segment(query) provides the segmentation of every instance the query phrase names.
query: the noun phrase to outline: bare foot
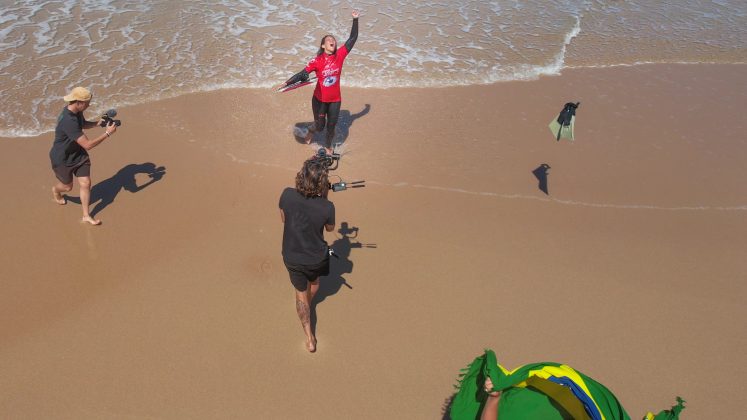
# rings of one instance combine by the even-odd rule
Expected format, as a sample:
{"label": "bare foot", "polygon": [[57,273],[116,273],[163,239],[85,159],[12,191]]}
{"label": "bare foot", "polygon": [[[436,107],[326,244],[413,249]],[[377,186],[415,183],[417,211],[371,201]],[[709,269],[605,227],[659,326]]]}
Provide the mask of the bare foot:
{"label": "bare foot", "polygon": [[66,200],[64,196],[60,193],[56,191],[53,186],[52,190],[53,194],[53,199],[56,203],[60,205],[64,205],[66,204]]}
{"label": "bare foot", "polygon": [[326,150],[327,155],[331,155],[330,156],[334,153],[334,150],[331,148],[325,147],[325,152]]}
{"label": "bare foot", "polygon": [[312,353],[314,353],[316,350],[316,345],[317,341],[315,337],[314,337],[310,339],[307,336],[307,350]]}
{"label": "bare foot", "polygon": [[93,218],[89,216],[86,216],[81,219],[81,223],[88,223],[92,225],[100,225],[101,223],[101,221],[97,219],[93,219]]}
{"label": "bare foot", "polygon": [[312,129],[308,129],[306,136],[305,135],[304,140],[306,144],[310,144],[313,138],[313,134],[315,134],[310,130]]}

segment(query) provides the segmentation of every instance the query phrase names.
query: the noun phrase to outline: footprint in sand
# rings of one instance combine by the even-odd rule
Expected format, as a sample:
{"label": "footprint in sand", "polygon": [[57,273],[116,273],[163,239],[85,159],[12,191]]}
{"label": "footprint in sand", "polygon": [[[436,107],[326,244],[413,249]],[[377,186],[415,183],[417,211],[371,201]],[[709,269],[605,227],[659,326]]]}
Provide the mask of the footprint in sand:
{"label": "footprint in sand", "polygon": [[255,279],[263,281],[267,281],[271,280],[275,277],[275,273],[274,266],[272,262],[269,258],[260,258],[262,257],[250,260],[252,274],[250,276]]}
{"label": "footprint in sand", "polygon": [[259,269],[260,273],[267,274],[271,273],[272,269],[272,264],[269,260],[264,260],[260,265]]}

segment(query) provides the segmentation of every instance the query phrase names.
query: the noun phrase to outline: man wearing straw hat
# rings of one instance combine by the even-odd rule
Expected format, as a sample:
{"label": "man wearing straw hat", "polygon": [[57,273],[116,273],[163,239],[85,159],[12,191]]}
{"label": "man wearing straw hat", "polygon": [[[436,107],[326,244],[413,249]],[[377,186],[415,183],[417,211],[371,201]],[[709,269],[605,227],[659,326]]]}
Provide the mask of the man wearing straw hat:
{"label": "man wearing straw hat", "polygon": [[59,181],[52,189],[54,201],[61,205],[66,204],[66,200],[62,193],[71,191],[73,184],[73,175],[78,179],[83,216],[80,222],[86,222],[98,226],[102,221],[92,218],[89,212],[89,208],[91,189],[89,150],[95,147],[115,133],[117,128],[115,124],[111,123],[106,126],[103,134],[91,140],[83,133],[83,129],[89,129],[97,126],[98,122],[86,121],[82,112],[87,109],[92,98],[91,92],[87,89],[82,87],[75,87],[64,99],[68,104],[60,113],[55,131],[55,138],[50,153],[52,167],[56,177]]}

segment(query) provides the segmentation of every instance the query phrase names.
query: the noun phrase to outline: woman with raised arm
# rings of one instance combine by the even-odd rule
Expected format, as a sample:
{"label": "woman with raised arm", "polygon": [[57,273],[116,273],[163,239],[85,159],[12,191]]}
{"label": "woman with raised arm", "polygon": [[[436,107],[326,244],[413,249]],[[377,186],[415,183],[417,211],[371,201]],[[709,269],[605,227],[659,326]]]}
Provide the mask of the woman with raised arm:
{"label": "woman with raised arm", "polygon": [[358,33],[358,20],[359,14],[356,10],[352,12],[353,21],[350,35],[347,41],[338,49],[337,42],[334,36],[328,34],[321,39],[320,47],[315,58],[311,60],[305,68],[285,82],[284,86],[303,81],[307,81],[311,72],[316,72],[317,82],[312,101],[312,109],[314,117],[314,123],[310,128],[305,138],[306,144],[310,143],[315,133],[327,128],[325,147],[330,154],[332,150],[332,141],[335,135],[335,130],[341,105],[340,80],[344,61],[356,42]]}

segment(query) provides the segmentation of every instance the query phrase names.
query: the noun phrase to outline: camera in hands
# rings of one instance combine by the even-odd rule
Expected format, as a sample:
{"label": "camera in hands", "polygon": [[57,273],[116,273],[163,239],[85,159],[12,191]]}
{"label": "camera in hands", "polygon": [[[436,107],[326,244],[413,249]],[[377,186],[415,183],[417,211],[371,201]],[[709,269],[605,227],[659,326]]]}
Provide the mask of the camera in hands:
{"label": "camera in hands", "polygon": [[335,170],[338,168],[339,162],[341,155],[338,153],[328,153],[325,148],[319,148],[315,157],[313,158],[321,162],[324,167],[328,170]]}
{"label": "camera in hands", "polygon": [[[338,153],[328,153],[324,148],[320,148],[314,158],[321,162],[323,166],[329,170],[336,170],[338,167],[341,155]],[[365,187],[364,180],[348,182],[345,181],[340,177],[336,175],[329,175],[330,177],[335,176],[339,181],[335,183],[330,183],[328,187],[331,191],[336,192],[343,191],[349,188],[360,188]]]}
{"label": "camera in hands", "polygon": [[110,109],[100,116],[101,120],[99,123],[99,127],[105,127],[109,125],[113,124],[117,127],[121,125],[121,121],[113,118],[116,117],[117,113],[116,109]]}

